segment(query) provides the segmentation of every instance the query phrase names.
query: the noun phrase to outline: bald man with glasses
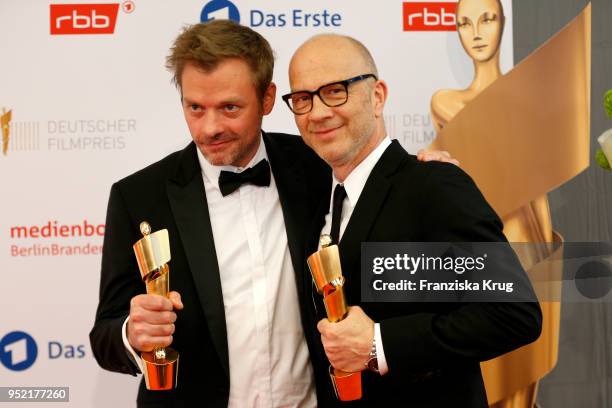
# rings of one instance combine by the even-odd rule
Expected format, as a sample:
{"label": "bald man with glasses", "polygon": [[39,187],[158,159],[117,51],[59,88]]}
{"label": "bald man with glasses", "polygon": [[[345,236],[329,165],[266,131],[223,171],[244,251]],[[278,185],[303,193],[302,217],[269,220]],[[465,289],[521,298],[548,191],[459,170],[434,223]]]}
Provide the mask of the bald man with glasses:
{"label": "bald man with glasses", "polygon": [[[312,38],[299,47],[291,60],[289,74],[292,92],[282,97],[292,111],[303,139],[333,170],[327,193],[321,197],[310,240],[308,254],[317,251],[320,234],[329,234],[339,247],[347,304],[352,305],[345,320],[331,324],[325,317],[325,307],[315,292],[310,312],[319,323],[305,334],[319,347],[312,357],[319,360],[315,367],[326,367],[327,360],[335,369],[345,372],[362,372],[363,398],[349,406],[422,407],[488,407],[479,363],[534,341],[539,336],[541,328],[541,312],[537,301],[451,303],[429,302],[381,303],[361,302],[361,243],[369,242],[505,242],[501,222],[469,176],[457,167],[443,163],[421,163],[386,134],[383,112],[388,92],[387,84],[379,78],[377,68],[368,50],[354,38],[336,35],[321,35]],[[506,264],[494,264],[498,271],[531,299],[535,299],[529,280],[510,248]],[[310,277],[306,276],[305,288],[310,284]]]}

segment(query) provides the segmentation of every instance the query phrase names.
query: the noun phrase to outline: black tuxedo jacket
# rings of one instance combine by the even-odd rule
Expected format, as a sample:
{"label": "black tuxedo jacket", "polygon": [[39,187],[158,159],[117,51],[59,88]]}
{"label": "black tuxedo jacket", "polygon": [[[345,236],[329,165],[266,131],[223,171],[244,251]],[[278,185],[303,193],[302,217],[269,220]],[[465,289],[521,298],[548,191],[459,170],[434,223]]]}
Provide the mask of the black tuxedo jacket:
{"label": "black tuxedo jacket", "polygon": [[[368,316],[381,324],[381,335],[389,371],[384,377],[365,370],[362,375],[364,398],[356,406],[441,407],[486,407],[487,403],[479,363],[531,342],[539,336],[541,328],[541,312],[537,303],[361,303],[360,298],[360,251],[362,242],[476,242],[505,241],[500,220],[485,200],[469,176],[454,165],[436,162],[420,163],[395,141],[386,150],[370,175],[339,244],[342,268],[346,281],[345,292],[349,305],[360,305]],[[507,276],[523,288],[523,293],[533,293],[529,281],[510,247],[510,263],[499,266]],[[322,199],[308,248],[308,254],[315,251],[330,199],[329,181],[327,195]],[[321,361],[316,366],[326,368],[327,362],[315,326],[309,331],[318,347],[313,356]],[[311,286],[309,277],[305,277],[304,288]],[[323,307],[320,302],[317,308],[320,320]]]}
{"label": "black tuxedo jacket", "polygon": [[[138,370],[131,361],[123,345],[121,331],[122,325],[129,313],[129,304],[132,297],[145,292],[145,286],[140,278],[132,246],[140,237],[139,222],[147,220],[154,231],[165,228],[169,230],[171,252],[170,271],[170,287],[182,294],[184,310],[179,311],[172,347],[180,353],[177,390],[159,392],[147,391],[142,380],[138,396],[138,406],[173,407],[193,406],[197,402],[212,407],[227,407],[229,391],[229,370],[227,336],[221,287],[218,266],[201,171],[197,157],[196,147],[192,142],[184,149],[112,185],[108,206],[102,263],[99,305],[90,338],[93,353],[99,364],[105,369],[135,375]],[[305,251],[305,232],[313,219],[316,205],[314,198],[323,195],[328,178],[329,170],[298,137],[280,134],[264,134],[264,141],[281,202],[287,236],[299,294],[303,295],[303,255]],[[301,309],[302,319],[310,321],[314,318]]]}

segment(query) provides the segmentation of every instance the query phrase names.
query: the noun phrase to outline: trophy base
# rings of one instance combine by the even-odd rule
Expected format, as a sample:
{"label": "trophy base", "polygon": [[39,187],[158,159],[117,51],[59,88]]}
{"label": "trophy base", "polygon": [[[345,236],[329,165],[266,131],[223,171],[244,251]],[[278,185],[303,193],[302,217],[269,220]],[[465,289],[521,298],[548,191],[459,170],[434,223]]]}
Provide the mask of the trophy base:
{"label": "trophy base", "polygon": [[179,353],[171,348],[164,348],[166,357],[162,359],[155,358],[155,351],[141,353],[141,357],[143,361],[143,365],[146,388],[153,391],[164,390],[170,390],[176,388],[177,380]]}
{"label": "trophy base", "polygon": [[329,368],[329,372],[337,398],[341,401],[352,401],[361,399],[362,395],[361,372],[346,372],[337,370],[330,366]]}

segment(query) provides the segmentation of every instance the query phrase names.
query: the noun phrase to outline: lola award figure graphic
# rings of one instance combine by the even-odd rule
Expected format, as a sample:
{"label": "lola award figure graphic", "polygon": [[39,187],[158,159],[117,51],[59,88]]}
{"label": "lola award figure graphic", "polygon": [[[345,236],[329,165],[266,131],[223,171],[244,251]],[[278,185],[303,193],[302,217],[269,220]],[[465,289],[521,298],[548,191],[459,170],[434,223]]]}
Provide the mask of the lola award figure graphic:
{"label": "lola award figure graphic", "polygon": [[[457,12],[457,29],[463,48],[473,61],[474,67],[474,78],[471,84],[465,90],[440,90],[433,95],[431,102],[431,113],[435,129],[438,133],[451,119],[482,91],[502,76],[500,65],[500,46],[505,20],[502,6],[499,0],[462,0],[458,3]],[[544,194],[523,207],[516,210],[510,215],[503,217],[504,225],[504,232],[510,242],[552,242],[553,238],[552,225],[548,201]],[[521,259],[526,269],[543,259],[548,253],[530,254],[524,254]]]}
{"label": "lola award figure graphic", "polygon": [[474,67],[474,78],[471,84],[465,90],[456,90],[450,89],[437,91],[433,96],[431,102],[431,112],[435,130],[439,131],[461,110],[484,89],[497,79],[502,76],[500,65],[500,46],[505,20],[502,5],[498,0],[464,0],[459,2],[457,9],[457,29],[464,50],[473,61]]}
{"label": "lola award figure graphic", "polygon": [[0,128],[2,131],[2,151],[5,156],[8,150],[9,144],[10,127],[10,123],[12,118],[12,110],[9,110],[8,113],[4,107],[0,116]]}
{"label": "lola award figure graphic", "polygon": [[[499,0],[459,0],[456,13],[457,29],[462,46],[474,64],[474,77],[470,85],[462,90],[448,89],[436,91],[431,100],[431,115],[438,136],[429,149],[446,150],[462,163],[464,170],[472,176],[487,199],[504,222],[504,232],[509,242],[531,243],[514,247],[523,266],[528,271],[561,254],[562,238],[553,230],[549,206],[546,194],[588,167],[590,40],[590,8],[507,75],[503,76],[500,67],[500,45],[505,22],[503,7]],[[554,368],[557,360],[560,313],[560,303],[542,301],[550,298],[540,300],[543,316],[542,334],[536,342],[481,365],[489,402],[495,408],[530,408],[535,405],[538,381]],[[544,151],[554,157],[570,158],[547,164],[531,153]],[[566,61],[573,66],[563,72],[555,68]],[[575,114],[551,121],[569,108]],[[547,272],[553,277],[561,270],[550,267]]]}

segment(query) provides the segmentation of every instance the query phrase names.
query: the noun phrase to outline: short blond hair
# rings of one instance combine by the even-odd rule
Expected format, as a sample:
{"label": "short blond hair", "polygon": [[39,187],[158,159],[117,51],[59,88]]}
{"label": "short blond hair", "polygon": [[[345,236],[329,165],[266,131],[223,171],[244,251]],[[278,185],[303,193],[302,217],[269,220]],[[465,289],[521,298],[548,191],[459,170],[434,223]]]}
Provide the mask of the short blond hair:
{"label": "short blond hair", "polygon": [[182,74],[186,63],[193,63],[206,72],[214,70],[220,62],[232,58],[240,59],[246,62],[252,71],[254,83],[258,96],[262,99],[272,80],[274,64],[274,55],[269,43],[263,36],[251,29],[229,20],[214,20],[185,27],[183,31],[176,39],[167,58],[167,68],[174,73],[173,81],[180,89],[182,85]]}

